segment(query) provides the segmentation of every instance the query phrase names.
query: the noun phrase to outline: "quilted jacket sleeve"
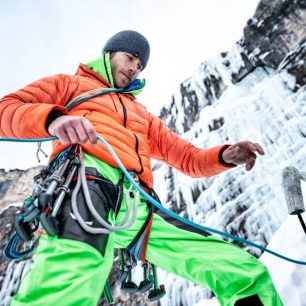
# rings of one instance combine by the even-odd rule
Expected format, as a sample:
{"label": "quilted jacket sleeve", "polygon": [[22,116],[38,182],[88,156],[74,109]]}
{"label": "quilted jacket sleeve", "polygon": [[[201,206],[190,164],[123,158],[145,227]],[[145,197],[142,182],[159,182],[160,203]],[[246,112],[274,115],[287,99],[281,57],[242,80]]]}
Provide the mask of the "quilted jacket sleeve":
{"label": "quilted jacket sleeve", "polygon": [[48,137],[50,136],[46,130],[46,121],[51,111],[56,110],[66,113],[68,113],[63,105],[69,100],[76,86],[77,86],[76,81],[72,76],[62,74],[38,80],[19,90],[14,93],[7,95],[0,100],[0,137],[17,138],[35,138]]}
{"label": "quilted jacket sleeve", "polygon": [[150,120],[149,135],[151,156],[156,159],[164,162],[191,177],[207,177],[219,174],[219,173],[234,167],[231,165],[227,165],[219,161],[219,153],[225,149],[228,145],[223,145],[207,149],[201,149],[196,147],[189,142],[181,138],[170,129],[166,127],[160,119],[150,114]]}

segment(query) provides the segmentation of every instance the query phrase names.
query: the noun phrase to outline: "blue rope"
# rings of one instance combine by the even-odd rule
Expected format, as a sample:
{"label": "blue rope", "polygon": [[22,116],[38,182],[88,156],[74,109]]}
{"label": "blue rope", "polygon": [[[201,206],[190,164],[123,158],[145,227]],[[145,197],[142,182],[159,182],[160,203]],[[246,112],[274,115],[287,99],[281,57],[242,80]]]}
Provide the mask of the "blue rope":
{"label": "blue rope", "polygon": [[[212,228],[197,224],[189,220],[184,218],[169,210],[164,207],[158,202],[143,190],[133,179],[115,152],[112,148],[101,136],[97,136],[97,139],[101,141],[106,147],[113,157],[118,164],[121,169],[132,185],[147,199],[157,208],[175,219],[193,227],[200,230],[216,234],[236,241],[245,244],[250,245],[261,250],[261,251],[269,253],[286,261],[301,265],[306,265],[305,261],[296,260],[285,256],[264,247],[257,244],[253,242]],[[24,139],[4,138],[0,138],[0,141],[29,142],[44,142],[48,141],[57,140],[57,137],[50,137],[52,138],[32,139]]]}

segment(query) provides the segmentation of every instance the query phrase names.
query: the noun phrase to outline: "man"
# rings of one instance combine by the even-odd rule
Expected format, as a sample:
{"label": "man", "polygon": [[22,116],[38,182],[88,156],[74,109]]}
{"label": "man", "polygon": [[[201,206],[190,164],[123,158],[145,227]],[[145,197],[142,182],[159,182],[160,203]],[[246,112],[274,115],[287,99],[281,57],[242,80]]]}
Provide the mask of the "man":
{"label": "man", "polygon": [[[237,165],[245,165],[247,171],[254,167],[257,154],[263,155],[264,151],[259,144],[245,141],[230,145],[223,145],[208,149],[198,149],[164,126],[161,120],[151,114],[135,99],[135,95],[144,88],[144,82],[137,79],[138,75],[147,65],[150,49],[147,39],[136,31],[121,31],[106,41],[101,58],[86,65],[80,65],[76,75],[58,75],[39,80],[12,94],[6,96],[0,101],[1,137],[37,138],[56,136],[60,139],[54,142],[52,158],[73,144],[80,144],[87,173],[89,188],[92,201],[103,218],[115,226],[122,224],[130,200],[124,197],[119,208],[116,204],[116,189],[122,177],[122,172],[111,155],[101,142],[97,142],[97,135],[101,135],[113,148],[127,169],[137,175],[141,186],[152,193],[153,184],[150,157],[157,159],[192,177],[206,177],[218,174]],[[71,208],[73,200],[67,195],[57,218],[59,222],[59,232],[57,236],[42,235],[32,265],[11,305],[97,305],[112,265],[114,247],[122,249],[139,242],[135,238],[149,219],[149,225],[145,227],[147,243],[143,257],[157,266],[176,275],[211,288],[222,305],[255,305],[276,306],[282,304],[266,268],[255,258],[238,247],[205,233],[192,230],[157,211],[152,214],[149,206],[142,197],[137,204],[137,218],[129,228],[106,234],[92,234],[85,230],[85,224],[81,226]],[[84,195],[78,191],[76,200],[81,210],[86,213],[86,222],[95,224],[94,218],[86,211]],[[121,187],[128,193],[132,189],[126,180]],[[132,198],[136,195],[129,193]]]}

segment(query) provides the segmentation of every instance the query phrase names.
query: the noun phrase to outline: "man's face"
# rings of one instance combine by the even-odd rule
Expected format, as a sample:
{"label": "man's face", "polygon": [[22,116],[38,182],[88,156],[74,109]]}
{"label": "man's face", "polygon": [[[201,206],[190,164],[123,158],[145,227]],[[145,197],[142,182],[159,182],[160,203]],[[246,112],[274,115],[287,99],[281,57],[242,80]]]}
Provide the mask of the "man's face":
{"label": "man's face", "polygon": [[143,68],[143,66],[139,58],[129,53],[125,52],[112,52],[110,56],[110,61],[115,87],[119,88],[123,88],[128,86],[132,82],[136,79]]}

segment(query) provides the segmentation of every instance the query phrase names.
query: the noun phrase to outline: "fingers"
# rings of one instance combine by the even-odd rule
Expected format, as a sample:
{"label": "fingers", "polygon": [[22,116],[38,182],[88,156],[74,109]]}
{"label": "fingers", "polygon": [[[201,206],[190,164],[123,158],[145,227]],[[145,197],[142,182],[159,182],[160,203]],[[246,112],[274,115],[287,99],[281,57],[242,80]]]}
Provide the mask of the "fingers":
{"label": "fingers", "polygon": [[81,141],[81,138],[80,138],[77,130],[75,130],[74,126],[69,126],[62,132],[65,133],[66,133],[68,139],[68,143],[65,144],[73,143],[76,143]]}
{"label": "fingers", "polygon": [[246,157],[245,161],[246,163],[245,168],[248,172],[249,171],[254,167],[256,161],[257,155],[254,153],[252,152]]}
{"label": "fingers", "polygon": [[87,119],[83,117],[62,116],[54,120],[55,121],[50,124],[49,129],[50,134],[56,136],[66,145],[78,143],[84,144],[89,140],[91,145],[95,146],[97,142],[97,135],[95,130],[91,123]]}
{"label": "fingers", "polygon": [[258,143],[254,143],[255,147],[256,145],[256,150],[260,155],[264,155],[265,153],[263,147],[262,149],[262,145],[261,147]]}
{"label": "fingers", "polygon": [[58,130],[54,130],[56,131],[51,135],[57,136],[62,143],[66,145],[67,144],[71,143],[70,137],[68,135],[65,130],[59,129]]}
{"label": "fingers", "polygon": [[94,128],[90,122],[85,118],[83,119],[86,119],[82,121],[83,126],[86,134],[87,139],[86,139],[85,143],[87,140],[88,139],[91,145],[95,146],[97,143],[97,134]]}
{"label": "fingers", "polygon": [[228,163],[232,163],[236,165],[245,165],[245,170],[249,171],[254,167],[256,160],[257,156],[257,152],[260,156],[265,154],[263,149],[258,143],[254,143],[249,141],[243,141],[232,145],[225,150],[222,155],[223,160]]}
{"label": "fingers", "polygon": [[248,150],[259,153],[260,155],[264,155],[265,153],[262,147],[262,146],[257,143],[254,143],[250,141],[241,141],[243,142],[239,142],[231,146],[231,147],[235,148],[237,147],[246,150]]}

